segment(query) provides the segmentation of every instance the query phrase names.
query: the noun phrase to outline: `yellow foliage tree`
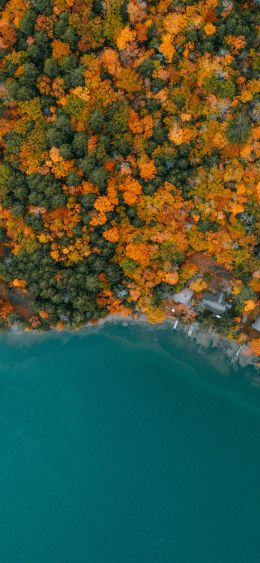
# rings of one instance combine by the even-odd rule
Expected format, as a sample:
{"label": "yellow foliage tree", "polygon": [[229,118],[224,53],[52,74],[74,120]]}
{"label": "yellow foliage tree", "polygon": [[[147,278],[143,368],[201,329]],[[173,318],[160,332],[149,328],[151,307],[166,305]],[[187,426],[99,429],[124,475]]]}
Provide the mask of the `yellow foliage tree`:
{"label": "yellow foliage tree", "polygon": [[131,30],[129,25],[128,25],[122,29],[118,34],[118,35],[116,39],[116,44],[119,50],[124,50],[128,45],[130,43],[134,40],[136,36],[136,32],[135,30]]}
{"label": "yellow foliage tree", "polygon": [[201,292],[207,288],[208,286],[207,282],[201,278],[198,278],[191,283],[189,287],[194,291],[198,293]]}

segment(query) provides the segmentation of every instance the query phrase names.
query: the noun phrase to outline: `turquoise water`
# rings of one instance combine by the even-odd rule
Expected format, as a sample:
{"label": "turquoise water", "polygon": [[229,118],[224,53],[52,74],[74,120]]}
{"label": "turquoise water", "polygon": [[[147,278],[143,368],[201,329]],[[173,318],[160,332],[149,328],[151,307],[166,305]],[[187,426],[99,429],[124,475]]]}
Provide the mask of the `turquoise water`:
{"label": "turquoise water", "polygon": [[253,373],[248,369],[232,373],[220,357],[218,373],[210,361],[196,354],[191,343],[179,344],[178,337],[169,331],[137,327],[107,326],[87,333],[38,336],[28,335],[2,335],[0,339],[1,358],[0,363],[0,563],[259,563],[260,486],[260,390],[253,385]]}

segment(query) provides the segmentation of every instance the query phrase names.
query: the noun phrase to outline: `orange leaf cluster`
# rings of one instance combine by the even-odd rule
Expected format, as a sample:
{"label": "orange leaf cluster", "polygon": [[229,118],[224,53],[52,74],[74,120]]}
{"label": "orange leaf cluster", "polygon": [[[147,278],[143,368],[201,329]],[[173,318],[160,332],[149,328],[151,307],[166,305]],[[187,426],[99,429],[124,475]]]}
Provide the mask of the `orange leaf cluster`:
{"label": "orange leaf cluster", "polygon": [[148,265],[150,259],[150,255],[149,248],[145,243],[128,243],[126,247],[126,255],[133,260],[143,265]]}
{"label": "orange leaf cluster", "polygon": [[70,54],[70,48],[69,44],[56,39],[55,38],[52,42],[53,57],[59,62],[62,62],[62,59]]}
{"label": "orange leaf cluster", "polygon": [[116,243],[119,239],[119,232],[117,227],[111,227],[110,229],[106,230],[103,234],[104,238],[106,238],[109,242]]}
{"label": "orange leaf cluster", "polygon": [[154,178],[156,174],[156,169],[155,164],[153,159],[148,160],[148,159],[141,158],[138,164],[139,164],[140,173],[141,177],[145,180],[148,180]]}

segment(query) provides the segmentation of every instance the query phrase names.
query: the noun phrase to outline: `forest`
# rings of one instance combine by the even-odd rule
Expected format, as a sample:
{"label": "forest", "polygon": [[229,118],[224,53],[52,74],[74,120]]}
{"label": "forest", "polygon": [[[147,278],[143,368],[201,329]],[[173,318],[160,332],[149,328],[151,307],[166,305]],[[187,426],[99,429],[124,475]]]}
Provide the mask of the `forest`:
{"label": "forest", "polygon": [[[183,318],[209,318],[196,310],[204,291],[210,288],[214,268],[225,274],[227,294],[232,306],[220,329],[231,338],[248,343],[255,354],[260,354],[259,332],[251,328],[259,312],[258,294],[260,286],[259,211],[260,186],[257,182],[257,159],[259,155],[259,61],[257,41],[259,14],[257,1],[203,0],[0,0],[0,326],[4,328],[18,322],[31,329],[78,327],[89,321],[95,322],[111,313],[135,316],[144,313],[151,322],[161,322],[166,316],[170,296],[188,286],[194,290],[195,304],[192,311],[182,310]],[[27,313],[19,300],[27,302]],[[200,267],[211,263],[211,269]]]}

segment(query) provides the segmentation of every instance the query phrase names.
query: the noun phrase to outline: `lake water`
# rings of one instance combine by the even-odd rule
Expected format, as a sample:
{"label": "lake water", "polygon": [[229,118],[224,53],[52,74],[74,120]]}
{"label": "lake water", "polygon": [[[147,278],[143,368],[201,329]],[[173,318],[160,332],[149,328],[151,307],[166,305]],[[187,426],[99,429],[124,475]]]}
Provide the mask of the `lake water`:
{"label": "lake water", "polygon": [[167,330],[109,325],[83,333],[48,335],[2,335],[0,339],[0,563],[258,563],[260,550],[259,533],[260,513],[260,389],[255,387],[253,372],[248,368],[230,372],[224,359],[199,356],[191,343]]}

